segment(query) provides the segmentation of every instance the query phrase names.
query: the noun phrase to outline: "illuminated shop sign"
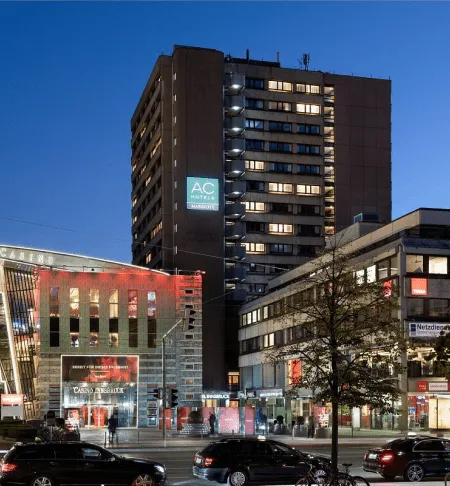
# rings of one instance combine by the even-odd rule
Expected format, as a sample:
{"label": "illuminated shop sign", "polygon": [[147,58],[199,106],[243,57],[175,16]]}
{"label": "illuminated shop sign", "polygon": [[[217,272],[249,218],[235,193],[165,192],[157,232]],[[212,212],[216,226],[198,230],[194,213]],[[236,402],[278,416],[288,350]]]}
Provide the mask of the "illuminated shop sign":
{"label": "illuminated shop sign", "polygon": [[14,406],[23,405],[24,401],[24,395],[22,394],[2,394],[1,397],[1,405],[4,406]]}
{"label": "illuminated shop sign", "polygon": [[230,398],[230,394],[228,393],[209,393],[205,394],[202,394],[202,400],[213,399],[228,399]]}
{"label": "illuminated shop sign", "polygon": [[417,338],[435,338],[440,336],[442,332],[447,333],[450,329],[450,323],[431,323],[410,322],[409,325],[409,336]]}
{"label": "illuminated shop sign", "polygon": [[411,295],[416,296],[427,296],[428,294],[428,288],[427,284],[428,280],[424,278],[411,278]]}
{"label": "illuminated shop sign", "polygon": [[265,398],[282,397],[283,395],[283,390],[281,389],[273,389],[269,390],[261,390],[257,391],[258,396],[261,398]]}
{"label": "illuminated shop sign", "polygon": [[187,209],[191,209],[209,211],[219,211],[219,194],[218,179],[214,179],[193,177],[187,177]]}
{"label": "illuminated shop sign", "polygon": [[428,385],[428,391],[448,391],[448,382],[446,381],[444,382],[429,382]]}
{"label": "illuminated shop sign", "polygon": [[[136,383],[138,380],[138,356],[62,356],[62,382],[108,383],[115,382],[124,383]],[[73,391],[78,394],[83,393],[102,393],[102,390],[95,390],[96,387],[84,386],[75,386]],[[119,391],[114,391],[109,387],[105,387],[103,393],[122,393]],[[88,390],[95,388],[92,392]]]}
{"label": "illuminated shop sign", "polygon": [[54,264],[54,256],[52,255],[41,253],[23,250],[14,248],[4,247],[0,247],[0,258],[6,258],[4,259],[14,260],[26,263],[34,264],[49,265],[49,266]]}

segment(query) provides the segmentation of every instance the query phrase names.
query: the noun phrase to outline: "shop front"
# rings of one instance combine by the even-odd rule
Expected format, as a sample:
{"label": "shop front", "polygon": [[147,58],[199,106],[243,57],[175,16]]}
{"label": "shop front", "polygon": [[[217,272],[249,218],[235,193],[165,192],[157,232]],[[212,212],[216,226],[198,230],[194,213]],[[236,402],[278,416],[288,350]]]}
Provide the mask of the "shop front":
{"label": "shop front", "polygon": [[432,381],[418,380],[415,384],[416,391],[408,393],[408,429],[415,431],[429,431],[435,433],[450,431],[450,385],[448,381]]}
{"label": "shop front", "polygon": [[108,419],[113,416],[117,419],[119,427],[137,427],[137,397],[139,360],[137,356],[72,356],[62,356],[61,399],[63,417],[74,427],[107,427]]}

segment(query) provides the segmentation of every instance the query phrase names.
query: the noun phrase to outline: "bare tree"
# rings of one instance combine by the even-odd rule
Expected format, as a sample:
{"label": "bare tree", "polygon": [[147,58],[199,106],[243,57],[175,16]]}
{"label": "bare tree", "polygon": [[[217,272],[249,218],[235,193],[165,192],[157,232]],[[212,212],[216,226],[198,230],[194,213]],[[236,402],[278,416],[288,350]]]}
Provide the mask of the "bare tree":
{"label": "bare tree", "polygon": [[294,285],[295,293],[285,298],[281,319],[295,325],[298,332],[289,343],[268,352],[267,359],[274,363],[297,359],[301,361],[301,377],[292,385],[294,393],[298,388],[315,389],[315,400],[331,403],[332,453],[332,473],[337,474],[338,444],[338,405],[356,407],[368,404],[385,412],[391,411],[393,401],[400,395],[398,375],[402,372],[400,357],[406,346],[403,330],[397,318],[398,300],[392,284],[376,282],[373,275],[365,279],[352,264],[351,258],[342,246],[332,247],[321,257],[312,263],[313,270],[308,277]]}

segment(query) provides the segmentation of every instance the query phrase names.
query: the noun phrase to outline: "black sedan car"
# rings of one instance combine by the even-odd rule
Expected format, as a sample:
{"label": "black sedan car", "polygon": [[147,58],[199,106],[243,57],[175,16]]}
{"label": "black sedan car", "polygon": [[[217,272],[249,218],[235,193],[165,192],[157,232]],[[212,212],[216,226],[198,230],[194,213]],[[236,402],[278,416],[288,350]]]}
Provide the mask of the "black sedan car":
{"label": "black sedan car", "polygon": [[67,485],[116,486],[156,486],[163,485],[166,480],[166,470],[164,465],[157,462],[138,459],[131,459],[118,456],[96,445],[83,442],[39,442],[35,443],[17,444],[9,450],[0,463],[0,486],[63,486]]}
{"label": "black sedan car", "polygon": [[308,472],[311,464],[315,467],[315,474],[320,482],[319,477],[326,475],[329,468],[330,460],[324,456],[306,454],[277,441],[252,438],[238,438],[234,439],[224,439],[210,444],[194,456],[193,476],[221,483],[229,482],[231,486],[242,486],[249,482],[258,482],[266,484],[295,484],[298,478]]}
{"label": "black sedan car", "polygon": [[417,482],[422,480],[426,477],[435,476],[443,476],[450,471],[450,440],[434,437],[417,436],[398,439],[392,441],[380,448],[371,449],[364,455],[363,468],[366,471],[379,473],[386,479],[393,479],[398,476],[403,477],[405,481]]}

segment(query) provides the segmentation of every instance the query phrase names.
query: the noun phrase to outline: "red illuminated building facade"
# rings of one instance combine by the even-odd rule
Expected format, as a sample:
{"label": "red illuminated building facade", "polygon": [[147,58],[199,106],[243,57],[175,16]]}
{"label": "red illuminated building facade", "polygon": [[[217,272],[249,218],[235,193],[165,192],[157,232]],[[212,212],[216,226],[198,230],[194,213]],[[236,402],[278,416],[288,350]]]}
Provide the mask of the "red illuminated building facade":
{"label": "red illuminated building facade", "polygon": [[[446,365],[437,361],[426,359],[433,347],[433,342],[450,324],[450,211],[443,209],[418,209],[386,225],[363,221],[356,223],[339,235],[344,250],[352,256],[351,262],[356,268],[356,280],[370,282],[381,281],[388,296],[395,285],[399,288],[399,322],[411,344],[401,360],[405,370],[399,377],[402,399],[395,405],[397,414],[383,414],[366,406],[351,410],[342,407],[339,414],[342,426],[353,424],[355,428],[409,429],[415,431],[435,431],[450,430],[450,385],[446,375]],[[247,304],[241,308],[239,338],[240,352],[239,363],[243,398],[273,419],[283,409],[288,424],[296,417],[313,415],[325,425],[328,420],[328,407],[320,407],[313,401],[314,390],[302,389],[295,398],[287,392],[301,374],[301,361],[295,358],[275,366],[265,360],[265,351],[303,338],[301,325],[286,326],[286,321],[281,318],[283,309],[290,309],[289,302],[299,291],[299,283],[305,282],[305,287],[313,285],[309,277],[316,264],[314,260],[270,281],[268,295]]]}
{"label": "red illuminated building facade", "polygon": [[159,407],[152,390],[162,385],[161,337],[182,317],[185,308],[195,309],[196,318],[194,330],[183,332],[181,326],[174,331],[171,343],[166,342],[166,386],[178,389],[179,406],[201,406],[202,385],[201,276],[175,276],[159,271],[93,258],[26,248],[0,246],[0,376],[7,393],[20,393],[24,395],[25,418],[41,417],[50,410],[78,426],[103,427],[111,415],[116,415],[120,427],[154,426],[158,424]]}

